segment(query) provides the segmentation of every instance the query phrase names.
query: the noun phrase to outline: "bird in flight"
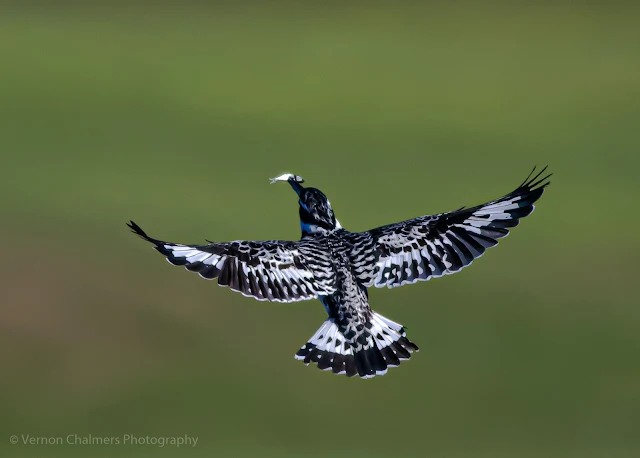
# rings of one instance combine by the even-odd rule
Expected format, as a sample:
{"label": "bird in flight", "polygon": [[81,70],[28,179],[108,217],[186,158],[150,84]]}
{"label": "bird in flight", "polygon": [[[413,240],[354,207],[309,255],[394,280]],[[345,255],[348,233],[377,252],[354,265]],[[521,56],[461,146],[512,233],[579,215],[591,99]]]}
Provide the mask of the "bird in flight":
{"label": "bird in flight", "polygon": [[182,266],[206,279],[218,279],[218,284],[261,301],[293,302],[318,298],[329,316],[312,337],[296,353],[295,358],[307,364],[316,363],[318,368],[351,377],[369,378],[386,374],[388,367],[396,367],[404,360],[408,360],[419,348],[406,337],[405,327],[373,311],[369,306],[368,287],[390,288],[432,279],[458,272],[499,242],[520,219],[530,214],[547,185],[550,174],[542,177],[546,167],[534,176],[535,168],[519,187],[507,195],[483,204],[446,213],[423,216],[361,232],[351,232],[343,228],[336,218],[329,200],[319,189],[302,186],[304,179],[291,173],[271,179],[272,183],[286,180],[298,196],[301,236],[300,241],[249,241],[211,242],[207,244],[181,244],[162,241],[148,236],[133,220],[128,225],[132,231],[152,244],[171,264]]}

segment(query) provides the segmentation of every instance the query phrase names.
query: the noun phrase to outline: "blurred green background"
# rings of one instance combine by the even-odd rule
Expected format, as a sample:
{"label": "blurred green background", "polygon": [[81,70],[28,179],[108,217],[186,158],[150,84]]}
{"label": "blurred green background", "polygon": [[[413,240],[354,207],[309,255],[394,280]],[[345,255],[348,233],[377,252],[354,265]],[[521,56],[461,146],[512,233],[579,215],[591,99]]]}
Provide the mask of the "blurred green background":
{"label": "blurred green background", "polygon": [[[0,126],[2,237],[0,328],[0,455],[8,457],[78,456],[317,457],[640,457],[640,311],[637,300],[640,142],[640,8],[623,4],[558,2],[413,4],[269,3],[74,6],[44,2],[3,6],[0,16]],[[156,237],[187,243],[241,239],[298,239],[297,199],[287,186],[269,186],[267,178],[292,171],[327,193],[343,226],[354,231],[490,200],[512,190],[535,165],[549,164],[554,177],[536,212],[495,249],[460,274],[399,289],[370,291],[371,304],[379,312],[408,326],[409,336],[423,351],[387,376],[365,381],[334,376],[296,362],[292,356],[325,319],[321,303],[276,304],[255,302],[170,265],[124,227],[131,218]],[[199,436],[197,447],[11,445],[11,434],[38,436],[182,436]]]}

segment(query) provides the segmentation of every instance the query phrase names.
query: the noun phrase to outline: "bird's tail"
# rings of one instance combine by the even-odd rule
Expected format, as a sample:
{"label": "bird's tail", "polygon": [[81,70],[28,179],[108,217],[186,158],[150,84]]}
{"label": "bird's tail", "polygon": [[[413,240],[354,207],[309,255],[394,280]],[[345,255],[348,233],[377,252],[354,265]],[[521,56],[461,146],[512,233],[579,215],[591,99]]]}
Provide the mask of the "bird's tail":
{"label": "bird's tail", "polygon": [[309,340],[296,354],[295,358],[302,361],[307,365],[311,362],[316,363],[319,369],[330,371],[338,375],[344,374],[350,377],[358,375],[362,378],[369,378],[379,375],[385,375],[388,367],[397,367],[401,361],[410,359],[412,352],[419,350],[417,346],[406,338],[405,330],[403,326],[376,313],[372,312],[368,321],[360,332],[348,340],[337,325],[332,319],[326,320],[323,324]]}

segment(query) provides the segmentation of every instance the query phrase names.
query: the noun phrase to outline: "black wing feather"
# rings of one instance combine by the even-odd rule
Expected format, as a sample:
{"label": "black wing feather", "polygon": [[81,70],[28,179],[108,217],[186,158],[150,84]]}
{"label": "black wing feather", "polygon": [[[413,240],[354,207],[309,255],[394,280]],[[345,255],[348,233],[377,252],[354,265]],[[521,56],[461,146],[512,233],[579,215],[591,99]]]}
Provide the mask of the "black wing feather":
{"label": "black wing feather", "polygon": [[327,263],[317,259],[318,250],[313,247],[309,241],[294,242],[288,241],[239,241],[220,243],[213,242],[206,245],[189,245],[166,242],[148,236],[134,221],[127,224],[132,231],[153,245],[171,264],[183,266],[189,271],[196,272],[202,277],[208,279],[218,278],[218,284],[260,300],[289,302],[314,298],[321,294],[332,294],[335,290],[331,276],[327,269]]}
{"label": "black wing feather", "polygon": [[[365,286],[394,287],[457,272],[484,254],[485,250],[496,245],[499,239],[508,235],[510,229],[518,225],[521,218],[528,216],[534,209],[534,203],[540,198],[549,182],[550,174],[543,176],[547,166],[537,173],[535,168],[514,191],[498,199],[469,208],[464,207],[452,212],[420,217],[405,221],[350,235],[353,248],[351,255],[356,275]],[[366,263],[373,253],[374,260]]]}

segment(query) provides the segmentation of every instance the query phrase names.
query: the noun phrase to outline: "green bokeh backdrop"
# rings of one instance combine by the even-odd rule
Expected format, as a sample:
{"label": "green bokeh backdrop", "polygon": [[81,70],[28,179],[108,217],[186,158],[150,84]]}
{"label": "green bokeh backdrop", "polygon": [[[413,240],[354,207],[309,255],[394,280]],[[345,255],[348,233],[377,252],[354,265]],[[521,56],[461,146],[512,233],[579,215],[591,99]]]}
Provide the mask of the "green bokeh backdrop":
{"label": "green bokeh backdrop", "polygon": [[[622,4],[522,3],[381,4],[299,3],[188,5],[66,6],[44,3],[4,7],[0,19],[0,124],[2,248],[0,322],[0,455],[10,457],[76,456],[285,457],[640,457],[640,311],[635,286],[640,248],[638,211],[640,151],[640,9]],[[255,302],[170,265],[124,227],[131,218],[155,236],[175,241],[299,238],[296,198],[287,186],[269,186],[266,178],[286,172],[298,173],[329,196],[343,226],[354,231],[489,200],[512,190],[534,165],[549,164],[555,174],[535,213],[495,249],[460,274],[399,289],[370,291],[372,307],[405,325],[422,352],[384,377],[366,381],[334,376],[296,362],[292,355],[325,319],[320,303],[276,304]],[[8,442],[10,434],[38,436],[198,435],[197,447],[25,445]]]}

